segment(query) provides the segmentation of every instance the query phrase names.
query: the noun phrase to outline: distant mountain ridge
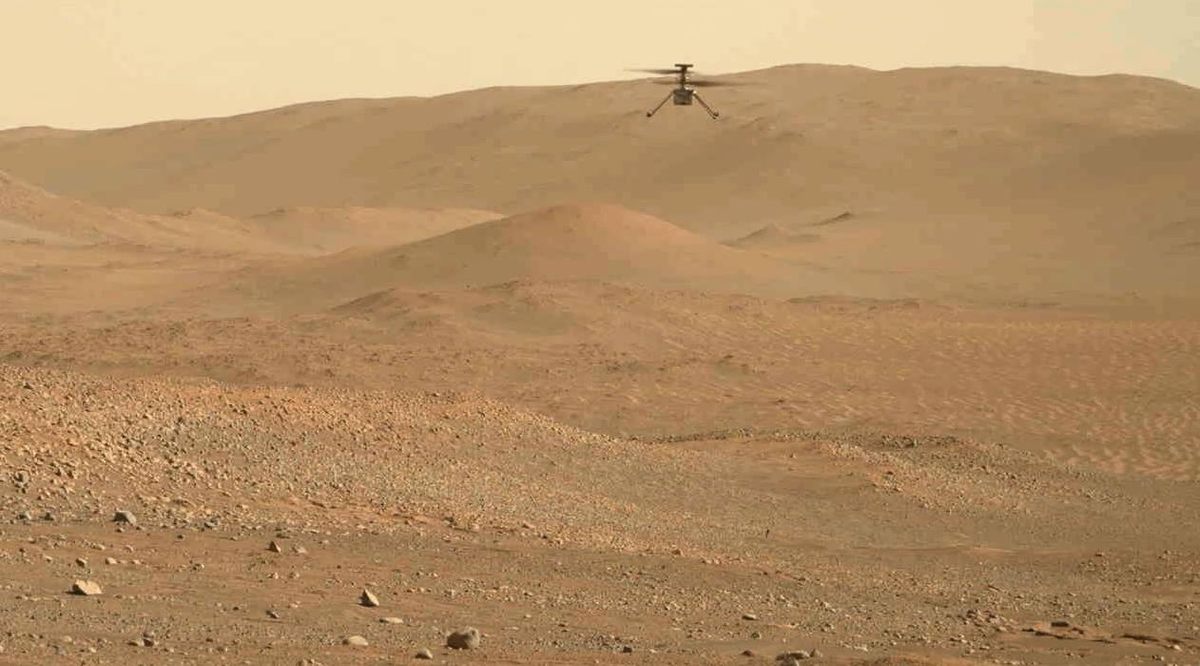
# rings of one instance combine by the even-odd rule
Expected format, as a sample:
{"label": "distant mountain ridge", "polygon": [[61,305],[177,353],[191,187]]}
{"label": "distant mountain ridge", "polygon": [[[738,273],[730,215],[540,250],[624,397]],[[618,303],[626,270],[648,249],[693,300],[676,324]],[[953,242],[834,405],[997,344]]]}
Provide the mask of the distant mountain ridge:
{"label": "distant mountain ridge", "polygon": [[[791,65],[719,77],[748,85],[708,93],[724,117],[714,123],[696,108],[668,107],[652,120],[643,115],[663,90],[643,80],[546,87],[498,87],[426,98],[362,99],[311,103],[223,118],[163,122],[90,132],[0,131],[0,167],[49,190],[98,203],[154,212],[200,207],[240,217],[292,206],[474,208],[512,214],[565,201],[614,200],[656,215],[686,221],[695,230],[732,239],[771,223],[787,224],[799,213],[820,207],[955,210],[991,209],[1014,198],[1071,197],[1041,188],[1061,164],[1082,164],[1104,172],[1109,163],[1146,181],[1167,170],[1200,168],[1200,157],[1185,157],[1167,166],[1157,159],[1165,142],[1187,149],[1200,148],[1200,90],[1164,80],[1130,76],[1083,77],[1007,68],[977,67],[917,68],[883,71],[847,66]],[[1168,196],[1196,197],[1175,186],[1150,192],[1135,184],[1116,189],[1110,179],[1083,171],[1051,189],[1103,190],[1089,200],[1093,211],[1105,211],[1105,200],[1137,198],[1142,206]]]}

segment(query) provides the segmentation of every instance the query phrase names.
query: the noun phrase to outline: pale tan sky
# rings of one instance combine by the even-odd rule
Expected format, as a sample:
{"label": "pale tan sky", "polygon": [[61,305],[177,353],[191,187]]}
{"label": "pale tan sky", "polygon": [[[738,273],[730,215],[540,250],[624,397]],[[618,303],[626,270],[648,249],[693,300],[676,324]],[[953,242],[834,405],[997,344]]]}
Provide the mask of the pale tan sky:
{"label": "pale tan sky", "polygon": [[87,128],[118,126],[155,120],[227,115],[299,102],[339,98],[428,95],[494,85],[558,84],[637,77],[622,70],[691,61],[708,73],[732,72],[800,62],[852,64],[880,69],[944,65],[1005,65],[1080,74],[1119,72],[1160,76],[1200,87],[1200,0],[547,0],[0,0],[0,128],[29,125]]}

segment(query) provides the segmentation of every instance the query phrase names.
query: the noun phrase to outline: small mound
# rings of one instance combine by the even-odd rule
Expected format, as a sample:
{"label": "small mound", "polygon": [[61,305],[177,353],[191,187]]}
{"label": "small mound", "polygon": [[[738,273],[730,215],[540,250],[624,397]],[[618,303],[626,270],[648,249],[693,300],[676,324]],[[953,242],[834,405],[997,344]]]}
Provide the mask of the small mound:
{"label": "small mound", "polygon": [[413,311],[440,307],[446,304],[446,299],[439,294],[427,293],[413,293],[400,290],[390,289],[368,294],[331,308],[330,311],[336,314],[356,316],[376,315],[380,312],[406,314]]}
{"label": "small mound", "polygon": [[13,222],[0,218],[0,242],[7,243],[28,243],[54,245],[73,245],[78,243],[69,238],[56,233]]}
{"label": "small mound", "polygon": [[575,203],[555,206],[509,217],[389,250],[375,257],[376,261],[401,268],[407,278],[454,284],[479,285],[521,280],[555,281],[578,280],[630,281],[662,285],[710,281],[714,279],[746,279],[778,277],[774,268],[753,255],[720,244],[653,216],[613,204]]}
{"label": "small mound", "polygon": [[810,226],[825,226],[848,220],[854,217],[854,213],[847,211],[842,211],[843,212],[820,220],[811,224]]}
{"label": "small mound", "polygon": [[648,214],[609,204],[575,204],[554,206],[479,225],[387,251],[374,258],[375,262],[399,268],[406,278],[455,285],[481,285],[523,279],[548,281],[579,280],[631,281],[661,284],[683,284],[708,278],[743,278],[764,277],[772,271],[753,256],[727,247]]}
{"label": "small mound", "polygon": [[740,248],[771,249],[815,242],[821,240],[821,236],[815,234],[794,232],[774,223],[765,226],[747,235],[729,242],[728,245]]}
{"label": "small mound", "polygon": [[191,208],[184,209],[171,212],[167,217],[183,220],[187,220],[203,222],[213,222],[223,224],[227,224],[235,219],[228,216],[206,208],[196,207]]}
{"label": "small mound", "polygon": [[824,295],[796,297],[787,299],[788,303],[812,307],[819,309],[843,312],[882,311],[898,311],[927,309],[931,307],[943,307],[914,298],[880,298],[860,297],[831,294]]}

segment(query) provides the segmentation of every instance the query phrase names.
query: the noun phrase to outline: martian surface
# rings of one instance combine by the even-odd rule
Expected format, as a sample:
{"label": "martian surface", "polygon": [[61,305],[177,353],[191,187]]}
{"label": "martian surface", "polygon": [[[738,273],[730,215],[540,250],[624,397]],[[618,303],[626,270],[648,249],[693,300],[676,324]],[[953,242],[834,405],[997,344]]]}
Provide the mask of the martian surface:
{"label": "martian surface", "polygon": [[1200,90],[1167,80],[981,67],[878,69],[790,65],[716,77],[743,85],[704,92],[722,117],[671,105],[646,118],[661,89],[644,80],[547,87],[498,87],[426,98],[332,100],[240,115],[87,131],[29,128],[0,131],[0,656],[3,664],[845,664],[1200,664]]}

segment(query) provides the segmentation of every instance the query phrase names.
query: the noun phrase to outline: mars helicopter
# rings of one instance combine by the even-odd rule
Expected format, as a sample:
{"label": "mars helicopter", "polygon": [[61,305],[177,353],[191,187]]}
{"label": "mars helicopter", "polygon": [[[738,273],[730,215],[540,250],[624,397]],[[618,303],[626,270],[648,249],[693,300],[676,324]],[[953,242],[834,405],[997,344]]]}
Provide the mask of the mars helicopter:
{"label": "mars helicopter", "polygon": [[657,106],[645,115],[652,118],[668,101],[673,101],[674,105],[692,105],[693,100],[697,101],[714,120],[720,116],[700,95],[694,88],[735,85],[733,83],[704,80],[694,80],[689,78],[692,64],[675,64],[674,69],[632,69],[628,71],[665,75],[676,75],[676,81],[656,81],[656,83],[676,86]]}

